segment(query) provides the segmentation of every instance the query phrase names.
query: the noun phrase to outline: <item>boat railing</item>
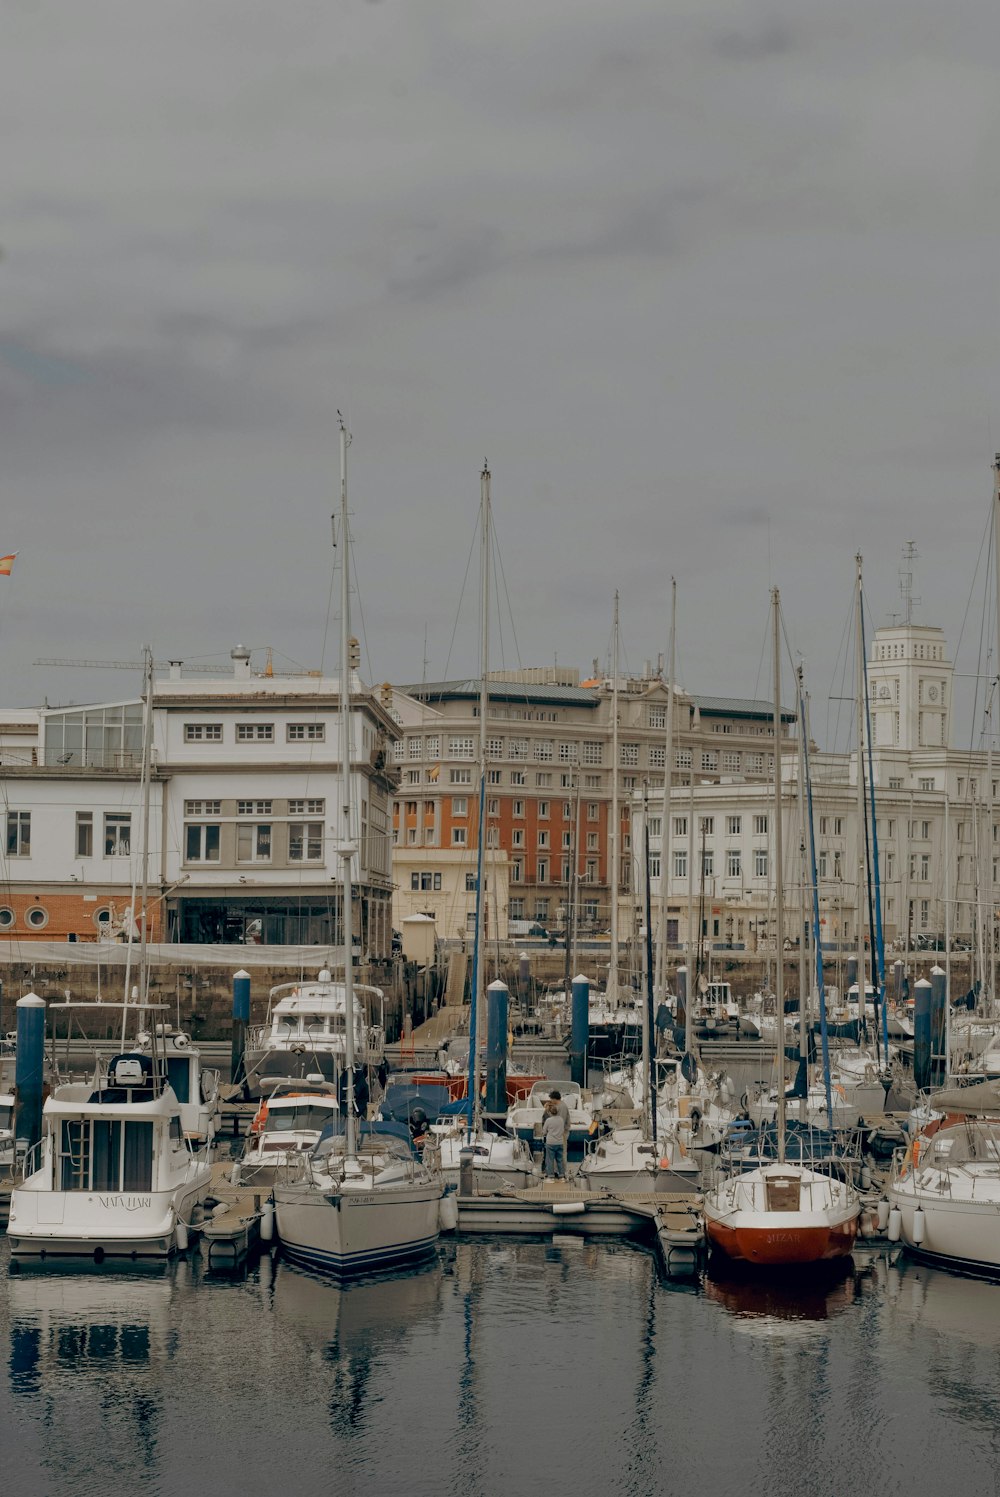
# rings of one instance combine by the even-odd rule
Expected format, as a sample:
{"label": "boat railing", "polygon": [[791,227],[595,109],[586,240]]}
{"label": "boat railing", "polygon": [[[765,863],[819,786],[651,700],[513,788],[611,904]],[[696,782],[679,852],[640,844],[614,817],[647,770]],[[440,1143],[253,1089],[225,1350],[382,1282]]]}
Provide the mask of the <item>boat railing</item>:
{"label": "boat railing", "polygon": [[27,1150],[19,1151],[16,1156],[15,1165],[15,1174],[24,1181],[41,1168],[43,1161],[44,1139],[40,1139]]}

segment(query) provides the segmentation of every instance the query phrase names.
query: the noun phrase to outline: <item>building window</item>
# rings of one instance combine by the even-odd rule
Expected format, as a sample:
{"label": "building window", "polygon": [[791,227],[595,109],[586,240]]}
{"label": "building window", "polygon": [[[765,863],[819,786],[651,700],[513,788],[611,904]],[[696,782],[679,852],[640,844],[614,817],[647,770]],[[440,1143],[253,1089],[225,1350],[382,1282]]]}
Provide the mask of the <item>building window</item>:
{"label": "building window", "polygon": [[286,727],[286,741],[290,742],[307,741],[320,742],[325,741],[325,723],[319,722],[311,722],[307,723],[289,723]]}
{"label": "building window", "polygon": [[470,737],[449,737],[448,742],[448,758],[474,758],[474,739]]}
{"label": "building window", "polygon": [[522,920],[524,917],[524,902],[523,898],[512,898],[509,902],[509,918],[513,920]]}
{"label": "building window", "polygon": [[499,828],[493,826],[487,828],[486,843],[486,847],[491,848],[495,848],[499,847]]}
{"label": "building window", "polygon": [[741,815],[731,815],[726,816],[726,836],[738,836],[742,834],[742,819]]}
{"label": "building window", "polygon": [[199,742],[204,741],[221,742],[223,737],[223,728],[221,723],[185,723],[184,728],[184,742]]}
{"label": "building window", "polygon": [[675,754],[675,767],[679,769],[686,769],[690,770],[692,767],[692,751],[689,749],[678,749]]}
{"label": "building window", "polygon": [[26,913],[26,920],[28,925],[36,929],[44,928],[48,924],[49,916],[47,911],[41,906],[36,904],[30,907]]}
{"label": "building window", "polygon": [[826,851],[821,851],[818,856],[818,877],[823,880],[828,876],[828,861]]}
{"label": "building window", "polygon": [[220,827],[216,824],[187,824],[185,828],[185,862],[204,861],[220,861]]}
{"label": "building window", "polygon": [[130,814],[116,813],[107,813],[104,818],[104,856],[127,856],[130,851],[130,831],[131,819]]}
{"label": "building window", "polygon": [[554,756],[554,745],[552,740],[543,740],[539,739],[534,742],[533,751],[533,757],[535,761],[542,762],[547,762],[552,760]]}
{"label": "building window", "polygon": [[185,817],[214,816],[221,816],[221,800],[188,800],[184,802]]}
{"label": "building window", "polygon": [[714,833],[714,817],[710,816],[701,816],[699,819],[699,833],[706,836],[712,836]]}
{"label": "building window", "polygon": [[570,831],[564,830],[562,833],[561,842],[562,848],[566,850],[570,849],[572,845],[572,839]]}
{"label": "building window", "polygon": [[587,802],[587,820],[593,821],[599,819],[599,803],[595,802]]}
{"label": "building window", "polygon": [[686,878],[688,862],[686,849],[675,849],[673,852],[673,876],[676,878]]}
{"label": "building window", "polygon": [[571,742],[560,742],[558,753],[560,762],[565,763],[576,763],[578,756],[578,744]]}
{"label": "building window", "polygon": [[271,742],[274,738],[274,723],[236,723],[236,742]]}
{"label": "building window", "polygon": [[472,780],[471,769],[467,768],[452,768],[449,772],[449,783],[453,785],[464,785],[471,784]]}
{"label": "building window", "polygon": [[93,815],[89,812],[77,812],[76,819],[75,857],[80,858],[91,857],[93,853]]}
{"label": "building window", "polygon": [[673,819],[673,833],[675,837],[680,837],[687,836],[688,830],[688,820],[686,816],[679,817],[675,816]]}
{"label": "building window", "polygon": [[237,862],[244,863],[271,862],[271,825],[267,823],[249,823],[237,826]]}
{"label": "building window", "polygon": [[637,767],[639,762],[639,747],[638,743],[623,743],[619,745],[619,765],[626,767]]}
{"label": "building window", "polygon": [[465,817],[468,813],[468,798],[464,796],[451,797],[451,815],[456,816]]}
{"label": "building window", "polygon": [[0,929],[5,930],[14,927],[16,917],[13,910],[7,906],[2,906],[0,909]]}
{"label": "building window", "polygon": [[747,753],[744,766],[747,773],[758,774],[762,774],[764,766],[763,755],[758,753]]}
{"label": "building window", "polygon": [[654,729],[666,728],[666,710],[664,705],[655,705],[649,707],[649,728]]}
{"label": "building window", "polygon": [[512,786],[518,787],[526,785],[526,776],[524,771],[518,770],[511,770],[510,775],[510,781]]}
{"label": "building window", "polygon": [[601,776],[597,775],[584,775],[584,788],[589,789],[600,789],[601,785]]}
{"label": "building window", "polygon": [[504,742],[502,738],[488,738],[486,741],[486,753],[488,757],[495,758],[499,758],[503,757],[504,747]]}
{"label": "building window", "polygon": [[290,815],[325,815],[325,800],[321,798],[310,798],[308,799],[289,799],[288,808]]}
{"label": "building window", "polygon": [[7,856],[30,856],[30,812],[15,812],[7,812]]}
{"label": "building window", "polygon": [[582,746],[582,760],[585,765],[600,766],[603,762],[603,743],[599,741],[585,741]]}
{"label": "building window", "polygon": [[741,876],[741,851],[738,849],[731,849],[727,851],[727,878],[737,878]]}
{"label": "building window", "polygon": [[587,850],[593,851],[597,851],[599,846],[598,833],[594,832],[587,832]]}
{"label": "building window", "polygon": [[651,745],[648,752],[649,762],[649,767],[662,770],[665,766],[665,747],[662,745]]}
{"label": "building window", "polygon": [[550,802],[547,800],[540,800],[538,803],[537,814],[540,819],[548,819],[550,815]]}
{"label": "building window", "polygon": [[525,814],[525,801],[522,799],[515,799],[513,802],[512,813],[514,817],[523,818]]}
{"label": "building window", "polygon": [[499,815],[500,807],[500,803],[499,798],[489,798],[487,805],[487,811],[489,815]]}
{"label": "building window", "polygon": [[935,787],[935,781],[933,777],[921,778],[918,781],[918,788],[922,791],[934,791]]}
{"label": "building window", "polygon": [[408,738],[406,743],[407,757],[411,760],[417,760],[421,758],[423,753],[423,739],[419,737]]}
{"label": "building window", "polygon": [[768,831],[768,815],[765,813],[759,813],[754,815],[753,820],[753,832],[755,836],[767,835]]}
{"label": "building window", "polygon": [[549,864],[547,858],[542,858],[537,861],[536,878],[538,883],[547,883],[549,880]]}
{"label": "building window", "polygon": [[526,760],[528,757],[528,740],[523,738],[513,738],[509,740],[508,750],[509,758],[517,760]]}
{"label": "building window", "polygon": [[453,846],[464,846],[467,842],[467,829],[464,827],[453,827],[452,830],[451,842]]}
{"label": "building window", "polygon": [[412,785],[422,783],[422,769],[411,769],[407,771],[406,779],[406,783]]}
{"label": "building window", "polygon": [[323,861],[323,822],[291,822],[288,827],[289,845],[288,855],[290,861],[307,861],[314,862]]}
{"label": "building window", "polygon": [[525,834],[523,828],[512,828],[512,847],[523,847]]}
{"label": "building window", "polygon": [[550,836],[548,829],[539,829],[537,837],[537,846],[540,848],[548,848],[550,844],[549,838]]}
{"label": "building window", "polygon": [[519,883],[523,882],[523,861],[519,859],[514,859],[511,864],[510,873],[510,883]]}
{"label": "building window", "polygon": [[541,788],[550,788],[552,784],[552,776],[551,772],[537,772],[535,779],[536,787]]}
{"label": "building window", "polygon": [[702,875],[707,878],[714,877],[714,849],[704,849],[702,855]]}
{"label": "building window", "polygon": [[598,877],[597,866],[597,861],[589,859],[586,862],[585,881],[591,883],[596,882]]}
{"label": "building window", "polygon": [[716,752],[706,750],[701,753],[700,763],[702,771],[716,771],[718,764],[718,756]]}
{"label": "building window", "polygon": [[502,784],[502,771],[498,769],[488,769],[486,773],[486,779],[488,784],[498,786]]}
{"label": "building window", "polygon": [[741,754],[738,752],[724,752],[722,756],[722,767],[725,772],[734,773],[739,771],[741,766]]}
{"label": "building window", "polygon": [[754,850],[754,876],[758,878],[766,878],[768,875],[768,850],[759,848]]}

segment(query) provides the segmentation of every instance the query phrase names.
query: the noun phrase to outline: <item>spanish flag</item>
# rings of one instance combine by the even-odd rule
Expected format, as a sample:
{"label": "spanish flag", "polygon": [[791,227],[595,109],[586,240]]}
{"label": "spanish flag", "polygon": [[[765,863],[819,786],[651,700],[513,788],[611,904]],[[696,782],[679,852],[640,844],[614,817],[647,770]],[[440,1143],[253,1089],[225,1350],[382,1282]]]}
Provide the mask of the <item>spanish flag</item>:
{"label": "spanish flag", "polygon": [[429,768],[427,772],[427,777],[429,781],[436,782],[439,778],[441,766],[439,762]]}
{"label": "spanish flag", "polygon": [[0,576],[10,576],[17,553],[13,553],[0,558]]}

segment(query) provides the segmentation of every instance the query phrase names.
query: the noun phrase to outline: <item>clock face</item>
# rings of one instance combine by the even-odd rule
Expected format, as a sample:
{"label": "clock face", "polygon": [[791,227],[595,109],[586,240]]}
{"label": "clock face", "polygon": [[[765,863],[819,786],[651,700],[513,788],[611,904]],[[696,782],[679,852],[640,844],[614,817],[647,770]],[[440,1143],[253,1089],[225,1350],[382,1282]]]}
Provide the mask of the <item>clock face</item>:
{"label": "clock face", "polygon": [[890,689],[887,684],[883,684],[880,688],[879,695],[881,699],[886,700],[890,698]]}
{"label": "clock face", "polygon": [[928,689],[928,694],[929,700],[933,702],[937,701],[938,695],[938,689],[935,685],[931,685]]}

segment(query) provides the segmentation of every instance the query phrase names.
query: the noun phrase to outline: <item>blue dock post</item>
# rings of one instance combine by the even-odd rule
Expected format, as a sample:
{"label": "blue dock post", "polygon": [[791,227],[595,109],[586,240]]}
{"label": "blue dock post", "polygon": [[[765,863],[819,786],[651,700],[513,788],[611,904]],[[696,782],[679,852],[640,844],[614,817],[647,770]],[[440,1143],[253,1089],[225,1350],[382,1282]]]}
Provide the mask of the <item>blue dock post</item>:
{"label": "blue dock post", "polygon": [[589,1034],[589,1001],[590,985],[587,976],[579,975],[572,980],[571,1002],[570,1070],[572,1080],[583,1088],[587,1086]]}
{"label": "blue dock post", "polygon": [[674,1019],[674,1041],[684,1049],[686,1042],[688,984],[688,969],[686,965],[681,965],[676,970],[675,976],[676,996],[676,1009]]}
{"label": "blue dock post", "polygon": [[487,1112],[505,1113],[508,1105],[506,1083],[509,1017],[509,990],[503,982],[497,979],[487,987],[487,1011],[485,1104]]}
{"label": "blue dock post", "polygon": [[946,986],[946,974],[943,968],[935,964],[930,973],[930,1086],[941,1086],[945,1083],[947,1062],[946,1047],[946,1008],[948,1000]]}
{"label": "blue dock post", "polygon": [[245,969],[240,969],[233,976],[232,1019],[231,1063],[231,1080],[234,1085],[242,1085],[246,1080],[245,1062],[246,1038],[250,1015],[250,975]]}
{"label": "blue dock post", "polygon": [[15,1154],[20,1161],[41,1139],[44,1067],[45,1001],[34,992],[21,997],[16,1006],[17,1038],[15,1073]]}
{"label": "blue dock post", "polygon": [[923,977],[914,986],[914,1079],[918,1090],[923,1091],[931,1086],[931,1014],[932,984]]}

